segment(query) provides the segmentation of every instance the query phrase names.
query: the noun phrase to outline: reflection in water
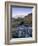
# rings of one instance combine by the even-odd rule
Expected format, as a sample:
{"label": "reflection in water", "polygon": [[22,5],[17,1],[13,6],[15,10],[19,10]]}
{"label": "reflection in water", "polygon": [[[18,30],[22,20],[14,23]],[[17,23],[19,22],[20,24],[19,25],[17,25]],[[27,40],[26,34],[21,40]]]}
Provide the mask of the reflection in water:
{"label": "reflection in water", "polygon": [[32,37],[32,26],[26,25],[19,25],[16,27],[16,31],[13,31],[12,37],[15,38],[23,38]]}

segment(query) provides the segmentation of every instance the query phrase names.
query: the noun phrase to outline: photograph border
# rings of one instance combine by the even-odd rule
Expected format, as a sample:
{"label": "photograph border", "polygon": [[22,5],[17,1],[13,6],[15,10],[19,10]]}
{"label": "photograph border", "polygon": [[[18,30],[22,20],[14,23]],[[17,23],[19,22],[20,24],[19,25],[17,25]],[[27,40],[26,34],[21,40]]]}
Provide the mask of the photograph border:
{"label": "photograph border", "polygon": [[[13,43],[10,43],[10,39],[12,39],[10,38],[10,35],[9,35],[10,33],[9,32],[10,32],[11,26],[10,25],[12,25],[10,24],[9,26],[9,21],[10,19],[9,18],[11,18],[11,16],[10,15],[11,14],[11,10],[10,9],[12,9],[10,8],[12,4],[14,5],[17,4],[18,5],[18,4],[21,4],[22,6],[24,5],[25,6],[25,5],[30,5],[31,6],[31,5],[34,5],[36,8],[35,8],[35,14],[36,16],[35,16],[35,25],[36,27],[35,27],[35,30],[36,30],[35,35],[36,37],[35,37],[35,41],[19,42],[18,43],[14,43],[14,44],[23,44],[23,43],[26,44],[26,43],[36,43],[37,42],[37,4],[36,3],[26,3],[26,2],[11,2],[11,1],[7,1],[5,2],[5,44],[11,45],[10,44],[13,44]],[[9,14],[10,11],[10,14]],[[22,4],[24,4],[22,5]],[[10,6],[10,7],[9,7]],[[10,28],[10,29],[9,29]]]}

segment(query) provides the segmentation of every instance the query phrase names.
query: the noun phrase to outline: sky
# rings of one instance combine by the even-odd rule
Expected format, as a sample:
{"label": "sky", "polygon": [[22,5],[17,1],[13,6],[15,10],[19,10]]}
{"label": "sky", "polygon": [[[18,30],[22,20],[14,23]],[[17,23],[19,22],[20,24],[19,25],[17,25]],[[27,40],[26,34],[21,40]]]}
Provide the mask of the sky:
{"label": "sky", "polygon": [[27,14],[32,13],[32,8],[26,8],[16,7],[12,7],[12,17],[15,18],[21,17],[24,18],[22,17],[29,15]]}

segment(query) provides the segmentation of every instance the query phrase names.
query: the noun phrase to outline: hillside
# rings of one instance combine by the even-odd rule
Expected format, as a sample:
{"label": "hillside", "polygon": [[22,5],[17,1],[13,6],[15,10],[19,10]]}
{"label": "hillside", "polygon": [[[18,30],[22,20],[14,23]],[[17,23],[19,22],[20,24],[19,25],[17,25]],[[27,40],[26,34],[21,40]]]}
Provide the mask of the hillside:
{"label": "hillside", "polygon": [[17,19],[13,18],[12,19],[12,27],[17,27],[15,26],[19,25],[23,23],[24,25],[29,24],[27,25],[32,25],[32,13],[29,14],[23,18],[18,17]]}

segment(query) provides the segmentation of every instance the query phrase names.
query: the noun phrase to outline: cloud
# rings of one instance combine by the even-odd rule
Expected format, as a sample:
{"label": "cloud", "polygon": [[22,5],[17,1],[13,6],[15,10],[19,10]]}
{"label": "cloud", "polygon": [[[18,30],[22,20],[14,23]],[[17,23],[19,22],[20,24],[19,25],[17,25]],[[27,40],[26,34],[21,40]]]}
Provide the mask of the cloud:
{"label": "cloud", "polygon": [[12,17],[15,18],[19,18],[17,17],[23,18],[32,12],[27,12],[29,13],[21,13],[13,14]]}

